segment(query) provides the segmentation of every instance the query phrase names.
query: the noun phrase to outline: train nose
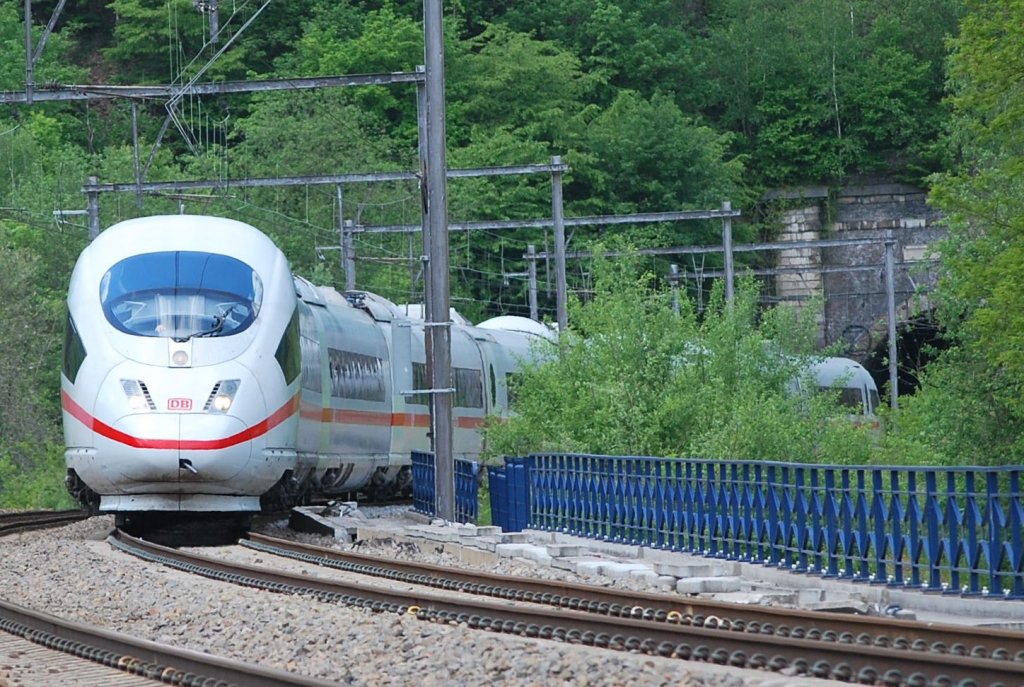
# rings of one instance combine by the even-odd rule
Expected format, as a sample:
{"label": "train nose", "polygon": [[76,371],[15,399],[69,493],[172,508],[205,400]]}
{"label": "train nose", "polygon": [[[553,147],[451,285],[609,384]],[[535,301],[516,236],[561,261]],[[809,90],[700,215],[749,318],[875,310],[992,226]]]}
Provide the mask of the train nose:
{"label": "train nose", "polygon": [[113,426],[114,436],[104,452],[101,447],[100,455],[116,455],[130,448],[130,455],[115,461],[124,480],[131,482],[224,482],[236,477],[248,464],[252,452],[251,441],[245,434],[246,426],[241,420],[225,415],[207,416],[149,413],[123,417]]}
{"label": "train nose", "polygon": [[196,482],[213,482],[230,480],[239,474],[248,464],[252,456],[252,442],[248,435],[248,426],[238,418],[225,415],[181,415],[180,422],[179,476],[181,481]]}

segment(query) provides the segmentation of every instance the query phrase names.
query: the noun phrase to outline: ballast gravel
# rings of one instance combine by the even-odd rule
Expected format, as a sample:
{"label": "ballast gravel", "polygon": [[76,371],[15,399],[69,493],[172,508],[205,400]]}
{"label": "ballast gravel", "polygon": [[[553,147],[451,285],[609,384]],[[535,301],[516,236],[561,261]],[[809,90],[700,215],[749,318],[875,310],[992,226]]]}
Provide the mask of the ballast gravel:
{"label": "ballast gravel", "polygon": [[[54,615],[93,624],[130,635],[350,685],[369,687],[396,685],[426,687],[455,685],[576,686],[771,687],[820,687],[842,683],[596,649],[589,647],[496,634],[417,620],[414,616],[380,613],[213,581],[138,559],[112,548],[104,539],[113,528],[112,518],[98,517],[61,528],[14,535],[0,539],[0,598]],[[20,671],[0,654],[0,687],[46,687],[62,684],[53,677]],[[254,554],[238,547],[204,549],[206,555],[243,558]],[[533,576],[539,570],[529,565],[503,562],[501,573]],[[430,563],[451,563],[440,556],[420,554],[415,557]],[[397,556],[400,552],[376,544],[372,553]],[[559,570],[566,580],[581,581],[575,574]],[[323,544],[325,540],[304,535],[295,537]],[[275,558],[274,567],[286,568],[286,562]]]}

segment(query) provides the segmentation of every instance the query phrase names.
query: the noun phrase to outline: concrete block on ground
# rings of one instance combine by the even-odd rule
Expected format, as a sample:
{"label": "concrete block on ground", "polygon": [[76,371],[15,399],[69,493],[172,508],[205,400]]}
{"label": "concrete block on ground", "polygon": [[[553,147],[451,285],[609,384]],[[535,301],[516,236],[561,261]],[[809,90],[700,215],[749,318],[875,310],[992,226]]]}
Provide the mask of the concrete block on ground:
{"label": "concrete block on ground", "polygon": [[573,568],[579,575],[594,576],[598,576],[602,574],[603,566],[607,565],[608,562],[604,560],[575,560]]}
{"label": "concrete block on ground", "polygon": [[495,553],[498,540],[494,538],[486,537],[477,537],[464,541],[464,544],[472,548],[476,548],[493,553]]}
{"label": "concrete block on ground", "polygon": [[729,592],[716,594],[715,600],[730,603],[752,605],[782,605],[780,606],[792,605],[794,599],[794,595],[781,592],[769,592],[754,590],[750,591]]}
{"label": "concrete block on ground", "polygon": [[825,600],[825,593],[823,589],[801,589],[797,591],[797,601],[800,607],[807,607],[813,604],[818,604]]}
{"label": "concrete block on ground", "polygon": [[658,575],[658,587],[663,591],[675,591],[678,579],[672,576],[666,575]]}
{"label": "concrete block on ground", "polygon": [[855,601],[847,599],[840,601],[825,601],[800,607],[808,610],[855,615],[867,615],[870,609],[868,604],[863,601]]}
{"label": "concrete block on ground", "polygon": [[524,545],[521,556],[526,559],[536,562],[542,565],[550,565],[553,559],[553,558],[547,551],[546,547],[531,545]]}
{"label": "concrete block on ground", "polygon": [[502,543],[526,543],[529,539],[527,534],[522,532],[514,532],[510,533],[502,533],[500,536]]}
{"label": "concrete block on ground", "polygon": [[741,588],[741,577],[691,577],[678,580],[676,584],[676,591],[679,593],[715,593],[738,592]]}
{"label": "concrete block on ground", "polygon": [[632,570],[628,573],[630,578],[639,580],[648,585],[654,585],[659,584],[660,577],[649,566],[642,566],[644,567]]}
{"label": "concrete block on ground", "polygon": [[573,545],[556,545],[548,544],[546,548],[549,554],[554,557],[577,557],[582,555],[587,551],[584,547]]}
{"label": "concrete block on ground", "polygon": [[669,575],[677,578],[700,577],[713,577],[715,573],[710,565],[694,564],[678,564],[656,563],[652,568],[661,575]]}
{"label": "concrete block on ground", "polygon": [[499,557],[494,551],[490,551],[473,547],[459,547],[458,555],[459,561],[474,565],[493,565],[498,561]]}
{"label": "concrete block on ground", "polygon": [[495,551],[502,558],[522,557],[527,545],[520,543],[504,543],[496,545]]}
{"label": "concrete block on ground", "polygon": [[601,574],[612,579],[620,579],[630,576],[633,571],[650,571],[650,567],[639,563],[613,562],[609,562],[601,568]]}
{"label": "concrete block on ground", "polygon": [[292,530],[352,541],[353,537],[346,528],[341,526],[333,519],[322,516],[317,508],[296,508],[291,511],[289,519],[289,526]]}
{"label": "concrete block on ground", "polygon": [[561,558],[557,557],[552,559],[551,567],[558,569],[569,571],[576,571],[575,565],[576,561],[570,558]]}

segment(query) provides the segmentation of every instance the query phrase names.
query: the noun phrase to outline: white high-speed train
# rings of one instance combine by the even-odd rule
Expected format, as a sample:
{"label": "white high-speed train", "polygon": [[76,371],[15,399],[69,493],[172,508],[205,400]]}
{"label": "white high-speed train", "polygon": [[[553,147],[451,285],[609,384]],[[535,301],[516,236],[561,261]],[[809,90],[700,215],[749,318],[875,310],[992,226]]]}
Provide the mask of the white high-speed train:
{"label": "white high-speed train", "polygon": [[[248,514],[359,490],[379,496],[399,492],[410,485],[410,451],[429,449],[427,395],[413,392],[427,390],[423,321],[404,315],[402,307],[367,292],[337,292],[292,275],[284,255],[264,233],[244,223],[215,217],[170,214],[125,221],[102,232],[80,255],[70,282],[61,391],[68,489],[85,507],[117,515],[120,524],[144,513]],[[486,416],[508,412],[509,379],[550,333],[543,325],[520,317],[500,317],[476,327],[452,323],[453,453],[472,458],[481,451],[480,425]]]}

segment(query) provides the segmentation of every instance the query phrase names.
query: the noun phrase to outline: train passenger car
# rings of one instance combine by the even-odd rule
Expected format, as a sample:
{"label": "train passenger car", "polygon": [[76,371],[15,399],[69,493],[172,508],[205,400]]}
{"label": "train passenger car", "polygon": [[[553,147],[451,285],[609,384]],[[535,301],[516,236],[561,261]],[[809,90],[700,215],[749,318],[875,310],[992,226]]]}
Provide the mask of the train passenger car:
{"label": "train passenger car", "polygon": [[[390,301],[365,292],[340,293],[293,276],[284,256],[268,237],[249,225],[222,218],[180,215],[132,219],[105,230],[81,253],[70,281],[61,392],[69,491],[88,508],[117,514],[120,521],[142,513],[233,513],[245,516],[266,508],[286,507],[313,498],[357,491],[384,494],[405,490],[410,480],[409,451],[428,449],[426,387],[423,321],[408,317]],[[471,458],[480,452],[479,426],[486,415],[508,412],[507,379],[530,354],[538,335],[522,317],[489,329],[452,324],[455,454]]]}

